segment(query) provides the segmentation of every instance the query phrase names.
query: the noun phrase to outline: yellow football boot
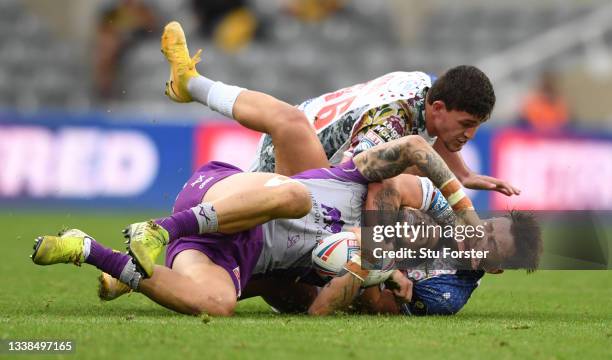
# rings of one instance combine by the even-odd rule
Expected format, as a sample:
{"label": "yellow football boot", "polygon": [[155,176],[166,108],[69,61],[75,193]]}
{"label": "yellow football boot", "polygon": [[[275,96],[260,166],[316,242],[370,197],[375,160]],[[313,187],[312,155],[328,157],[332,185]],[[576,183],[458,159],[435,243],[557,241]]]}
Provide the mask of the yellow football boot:
{"label": "yellow football boot", "polygon": [[163,249],[169,243],[169,233],[163,228],[152,221],[136,223],[130,225],[122,231],[126,240],[128,253],[132,258],[137,267],[138,271],[142,274],[144,278],[150,278],[153,274],[154,267],[157,259]]}
{"label": "yellow football boot", "polygon": [[33,253],[31,256],[32,261],[38,265],[50,265],[60,263],[73,263],[78,266],[84,262],[84,258],[83,245],[86,238],[90,238],[87,234],[77,229],[73,229],[60,232],[59,236],[40,236],[36,238],[33,248]]}
{"label": "yellow football boot", "polygon": [[115,299],[123,295],[132,291],[130,287],[108,274],[103,272],[98,278],[99,283],[98,290],[98,295],[101,300],[106,301],[110,301]]}
{"label": "yellow football boot", "polygon": [[196,69],[196,64],[201,61],[200,55],[202,51],[201,48],[191,59],[187,45],[185,35],[181,26],[178,22],[174,21],[166,25],[161,40],[161,50],[170,65],[170,76],[166,86],[165,95],[175,102],[184,103],[191,102],[192,98],[188,90],[187,86],[190,79],[199,75]]}

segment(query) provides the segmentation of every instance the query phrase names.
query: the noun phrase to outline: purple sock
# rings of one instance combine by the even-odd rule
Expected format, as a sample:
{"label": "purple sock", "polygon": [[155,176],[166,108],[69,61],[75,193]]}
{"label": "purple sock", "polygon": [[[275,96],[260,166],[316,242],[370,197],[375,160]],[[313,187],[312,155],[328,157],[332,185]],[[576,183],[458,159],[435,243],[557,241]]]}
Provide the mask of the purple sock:
{"label": "purple sock", "polygon": [[131,261],[131,256],[121,253],[115,252],[111,249],[105,247],[96,241],[91,239],[89,254],[85,260],[86,263],[93,265],[117,279],[119,279],[122,272],[129,261]]}
{"label": "purple sock", "polygon": [[168,217],[156,219],[155,222],[169,232],[169,241],[172,241],[182,237],[191,236],[200,234],[200,229],[197,217],[191,209],[187,209],[176,213]]}

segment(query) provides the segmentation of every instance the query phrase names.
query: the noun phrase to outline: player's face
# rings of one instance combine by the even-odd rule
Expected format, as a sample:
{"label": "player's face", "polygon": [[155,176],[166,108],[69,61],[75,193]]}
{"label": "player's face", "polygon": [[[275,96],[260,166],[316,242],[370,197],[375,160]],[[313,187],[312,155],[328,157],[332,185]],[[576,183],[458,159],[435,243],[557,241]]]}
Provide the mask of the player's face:
{"label": "player's face", "polygon": [[460,151],[465,144],[474,137],[478,128],[482,121],[464,111],[452,110],[448,111],[443,101],[435,101],[431,106],[431,113],[435,126],[436,134],[441,140],[449,151],[454,152]]}
{"label": "player's face", "polygon": [[482,261],[481,266],[488,270],[497,269],[501,267],[500,264],[513,255],[515,251],[514,238],[510,231],[511,225],[512,224],[511,219],[504,217],[500,217],[485,220],[485,231],[486,235],[482,242],[476,246],[477,250],[488,250],[489,252],[486,259]]}

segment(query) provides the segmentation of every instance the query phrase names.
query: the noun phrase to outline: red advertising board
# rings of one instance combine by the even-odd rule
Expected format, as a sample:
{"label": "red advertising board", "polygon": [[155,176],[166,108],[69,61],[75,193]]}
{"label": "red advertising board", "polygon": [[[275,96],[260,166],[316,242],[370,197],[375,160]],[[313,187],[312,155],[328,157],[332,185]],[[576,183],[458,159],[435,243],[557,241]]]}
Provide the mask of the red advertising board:
{"label": "red advertising board", "polygon": [[507,197],[497,193],[492,195],[492,208],[500,210],[511,209],[552,210],[579,210],[590,209],[595,210],[612,209],[612,139],[537,134],[519,131],[504,131],[497,134],[492,141],[492,169],[494,176],[507,180],[520,188],[522,192],[520,196]]}
{"label": "red advertising board", "polygon": [[209,122],[199,126],[195,129],[194,140],[194,160],[193,167],[196,169],[205,163],[213,160],[226,162],[239,167],[244,170],[248,170],[254,159],[261,133],[244,128],[237,124],[225,121],[220,122]]}

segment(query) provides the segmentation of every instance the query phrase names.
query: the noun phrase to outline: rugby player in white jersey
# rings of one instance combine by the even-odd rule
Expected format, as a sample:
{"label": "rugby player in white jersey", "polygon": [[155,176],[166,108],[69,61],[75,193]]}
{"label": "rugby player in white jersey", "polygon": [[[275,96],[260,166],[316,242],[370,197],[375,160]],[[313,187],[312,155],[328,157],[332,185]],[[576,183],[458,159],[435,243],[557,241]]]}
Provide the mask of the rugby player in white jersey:
{"label": "rugby player in white jersey", "polygon": [[[267,235],[250,279],[248,277],[240,299],[256,296],[261,296],[278,310],[285,312],[308,312],[314,315],[325,315],[347,307],[359,293],[360,282],[355,275],[347,271],[328,283],[313,270],[310,253],[320,237],[346,228],[355,224],[354,212],[331,199],[333,193],[346,191],[342,188],[355,186],[348,182],[336,182],[337,188],[325,184],[322,188],[309,186],[314,192],[313,199],[324,199],[329,206],[321,203],[315,206],[321,210],[301,219],[277,219],[264,225],[264,231]],[[393,282],[403,284],[399,289],[391,290],[374,287],[363,290],[357,304],[359,310],[365,312],[416,315],[446,315],[455,313],[466,303],[485,271],[498,274],[498,269],[510,259],[520,259],[520,267],[535,268],[541,245],[537,223],[529,216],[520,219],[513,215],[511,217],[493,220],[494,228],[487,229],[491,237],[477,249],[491,254],[481,264],[481,270],[469,270],[454,263],[438,264],[429,261],[413,270],[393,274]],[[428,179],[403,174],[402,183],[393,188],[380,189],[373,194],[369,194],[365,206],[391,211],[402,206],[409,206],[419,210],[408,210],[402,220],[409,224],[441,224],[448,223],[452,210],[441,194]],[[129,291],[128,287],[106,274],[101,278],[100,297],[104,300],[111,300]],[[452,239],[429,238],[416,240],[415,247],[439,248],[443,246],[454,247]],[[167,265],[171,266],[175,250],[198,241],[194,238],[188,241],[180,240],[170,245]],[[325,286],[320,293],[315,286]],[[322,189],[331,190],[328,194],[321,193]],[[317,226],[317,218],[325,219]],[[320,181],[309,175],[310,181]],[[414,281],[414,288],[407,281]],[[337,206],[333,211],[329,211],[332,206]],[[334,218],[334,212],[341,217]]]}
{"label": "rugby player in white jersey", "polygon": [[[335,164],[375,145],[412,134],[420,135],[439,153],[465,187],[473,189],[495,190],[507,195],[517,195],[521,192],[507,182],[488,176],[476,174],[467,167],[459,153],[465,143],[474,137],[479,126],[488,119],[495,102],[493,89],[486,75],[473,66],[459,66],[449,70],[437,80],[422,72],[393,72],[367,82],[349,87],[308,100],[297,106],[305,115],[309,123],[314,127],[331,163]],[[263,135],[257,153],[257,159],[252,168],[257,171],[274,171],[274,147],[270,136]]]}
{"label": "rugby player in white jersey", "polygon": [[[195,67],[200,60],[200,51],[190,59],[185,37],[179,23],[173,22],[166,26],[162,40],[162,50],[171,66],[172,73],[166,87],[166,96],[177,102],[197,101],[251,129],[267,133],[262,138],[252,170],[290,175],[306,169],[282,168],[277,165],[275,147],[287,142],[295,144],[294,149],[283,155],[293,159],[304,159],[304,163],[311,164],[319,160],[312,156],[315,144],[309,140],[315,135],[305,130],[309,125],[314,128],[331,163],[335,164],[372,146],[408,135],[419,135],[434,147],[464,186],[473,189],[495,190],[509,196],[519,194],[519,190],[506,182],[489,176],[476,174],[467,167],[459,152],[466,142],[474,137],[479,126],[489,118],[495,102],[494,90],[486,75],[473,66],[459,66],[449,70],[434,82],[430,76],[422,72],[393,72],[370,81],[345,88],[308,100],[297,106],[300,112],[291,111],[267,95],[224,84],[200,75]],[[233,111],[227,104],[240,103]]]}
{"label": "rugby player in white jersey", "polygon": [[[329,164],[319,157],[321,145],[312,141],[316,136],[309,128],[317,128],[326,154],[332,164],[351,158],[360,152],[375,145],[411,134],[417,134],[433,145],[463,185],[476,189],[497,190],[507,195],[518,194],[519,190],[505,182],[488,176],[474,174],[465,165],[458,152],[466,142],[474,136],[479,125],[488,119],[495,102],[495,96],[491,83],[484,73],[472,66],[462,66],[451,69],[432,85],[430,77],[420,72],[397,72],[305,102],[296,109],[283,102],[268,95],[215,81],[199,74],[196,69],[201,49],[190,59],[185,36],[179,23],[171,22],[165,27],[162,39],[162,51],[170,65],[171,74],[166,86],[166,95],[175,102],[197,101],[251,129],[264,132],[256,164],[254,170],[290,175],[312,168],[325,167]],[[417,168],[411,168],[408,172],[423,175]]]}

